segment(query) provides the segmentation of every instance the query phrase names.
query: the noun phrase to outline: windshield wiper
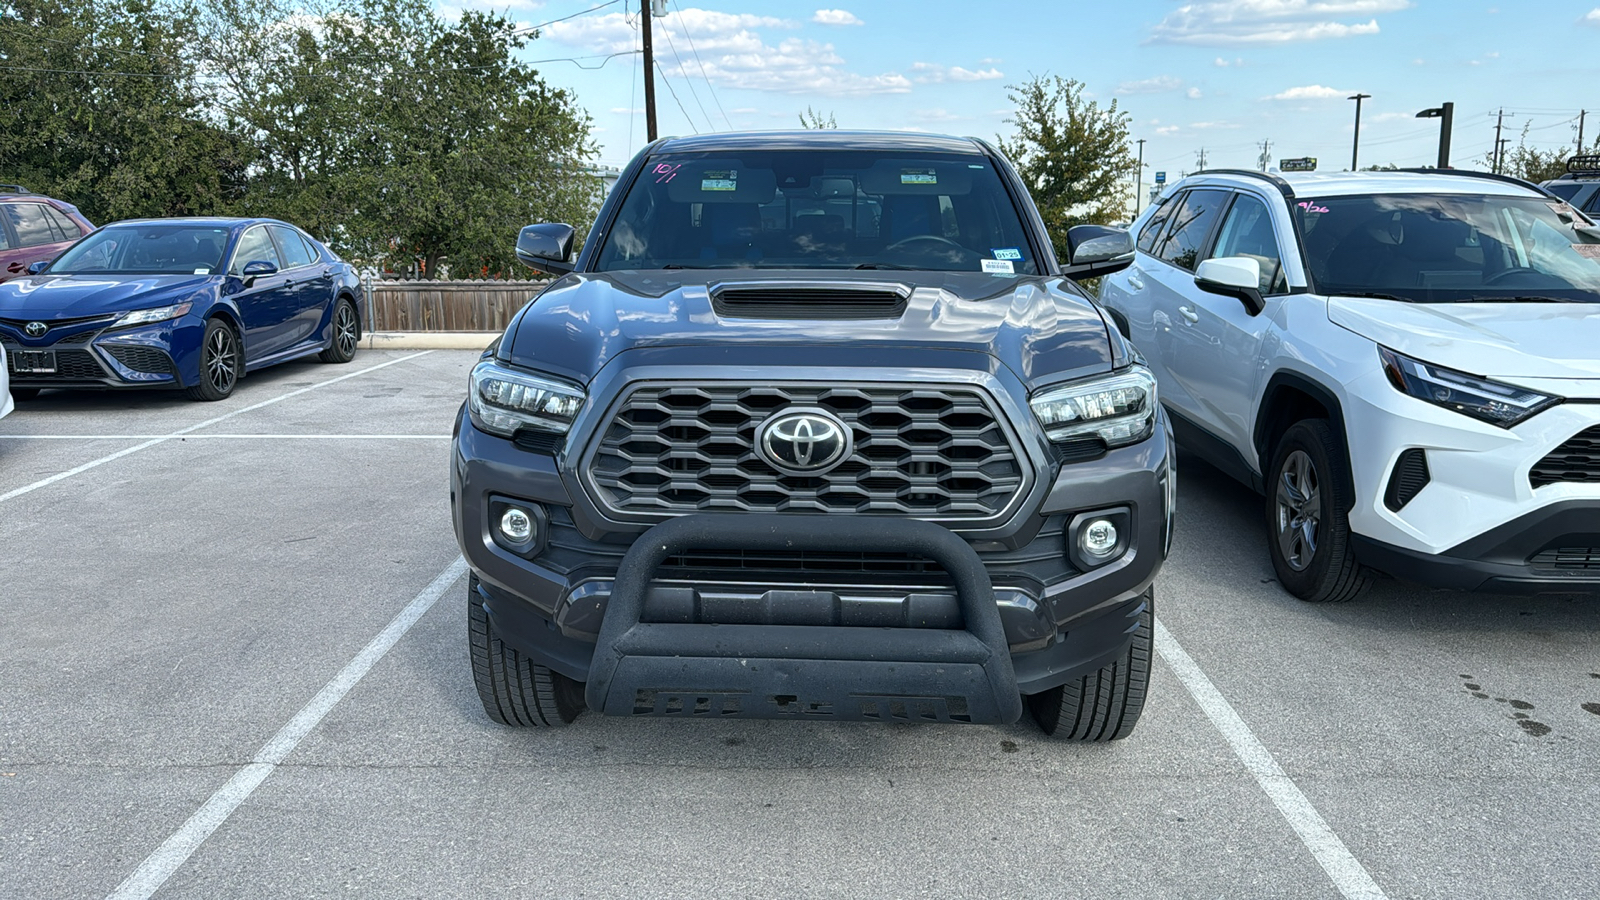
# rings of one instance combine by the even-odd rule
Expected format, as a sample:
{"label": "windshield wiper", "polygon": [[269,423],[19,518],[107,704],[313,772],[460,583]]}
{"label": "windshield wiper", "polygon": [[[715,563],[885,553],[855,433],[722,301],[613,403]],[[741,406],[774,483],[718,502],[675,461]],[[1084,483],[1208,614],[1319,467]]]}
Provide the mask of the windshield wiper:
{"label": "windshield wiper", "polygon": [[1492,303],[1561,303],[1580,302],[1573,300],[1546,296],[1523,295],[1519,296],[1475,296],[1461,302]]}
{"label": "windshield wiper", "polygon": [[1335,291],[1329,291],[1334,296],[1369,299],[1377,299],[1410,303],[1415,301],[1410,299],[1391,294],[1378,292]]}
{"label": "windshield wiper", "polygon": [[888,263],[861,263],[850,268],[857,270],[918,270],[918,267]]}

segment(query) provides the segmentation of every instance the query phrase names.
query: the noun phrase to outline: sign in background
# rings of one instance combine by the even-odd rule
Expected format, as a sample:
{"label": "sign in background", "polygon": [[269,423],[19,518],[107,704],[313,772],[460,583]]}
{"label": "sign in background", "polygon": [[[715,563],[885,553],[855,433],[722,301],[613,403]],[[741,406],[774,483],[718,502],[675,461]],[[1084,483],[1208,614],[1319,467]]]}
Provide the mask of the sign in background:
{"label": "sign in background", "polygon": [[1317,164],[1317,159],[1312,157],[1300,157],[1302,158],[1279,159],[1279,170],[1285,172],[1311,172],[1316,170]]}

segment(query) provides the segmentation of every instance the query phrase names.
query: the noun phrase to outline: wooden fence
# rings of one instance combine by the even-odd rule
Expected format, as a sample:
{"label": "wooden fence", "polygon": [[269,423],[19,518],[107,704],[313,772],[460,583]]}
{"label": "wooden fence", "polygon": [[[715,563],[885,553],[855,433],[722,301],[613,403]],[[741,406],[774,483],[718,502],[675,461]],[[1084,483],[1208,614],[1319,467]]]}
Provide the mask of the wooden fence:
{"label": "wooden fence", "polygon": [[368,331],[427,331],[498,332],[503,330],[515,314],[548,283],[546,282],[476,281],[376,281],[368,285],[369,318]]}

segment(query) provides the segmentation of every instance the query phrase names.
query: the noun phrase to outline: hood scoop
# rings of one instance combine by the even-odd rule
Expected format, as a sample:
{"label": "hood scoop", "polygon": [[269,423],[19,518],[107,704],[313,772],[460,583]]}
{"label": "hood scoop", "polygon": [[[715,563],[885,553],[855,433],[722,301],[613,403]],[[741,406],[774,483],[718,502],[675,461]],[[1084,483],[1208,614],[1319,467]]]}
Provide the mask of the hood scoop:
{"label": "hood scoop", "polygon": [[718,316],[728,318],[806,320],[898,319],[905,312],[911,291],[908,285],[891,283],[830,282],[805,281],[801,282],[760,282],[714,285],[710,292],[712,308]]}

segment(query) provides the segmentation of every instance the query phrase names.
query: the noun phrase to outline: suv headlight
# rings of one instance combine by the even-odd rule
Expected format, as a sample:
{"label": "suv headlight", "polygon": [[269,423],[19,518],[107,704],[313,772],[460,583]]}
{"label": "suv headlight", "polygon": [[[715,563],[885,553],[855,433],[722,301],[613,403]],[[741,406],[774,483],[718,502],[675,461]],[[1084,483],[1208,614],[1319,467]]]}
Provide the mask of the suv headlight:
{"label": "suv headlight", "polygon": [[1050,440],[1059,441],[1088,436],[1098,437],[1110,448],[1138,443],[1153,434],[1157,396],[1156,381],[1148,369],[1135,365],[1117,373],[1048,389],[1030,399],[1030,404]]}
{"label": "suv headlight", "polygon": [[1385,375],[1396,389],[1413,397],[1504,428],[1509,428],[1547,408],[1561,402],[1562,398],[1481,378],[1412,359],[1380,346],[1378,350]]}
{"label": "suv headlight", "polygon": [[473,423],[483,431],[510,438],[521,428],[532,428],[551,432],[566,433],[585,401],[585,393],[576,386],[505,367],[487,359],[475,366],[470,375],[468,407]]}
{"label": "suv headlight", "polygon": [[147,324],[175,319],[187,314],[192,308],[192,302],[185,302],[177,304],[155,308],[144,309],[131,311],[123,314],[112,324],[112,328]]}

